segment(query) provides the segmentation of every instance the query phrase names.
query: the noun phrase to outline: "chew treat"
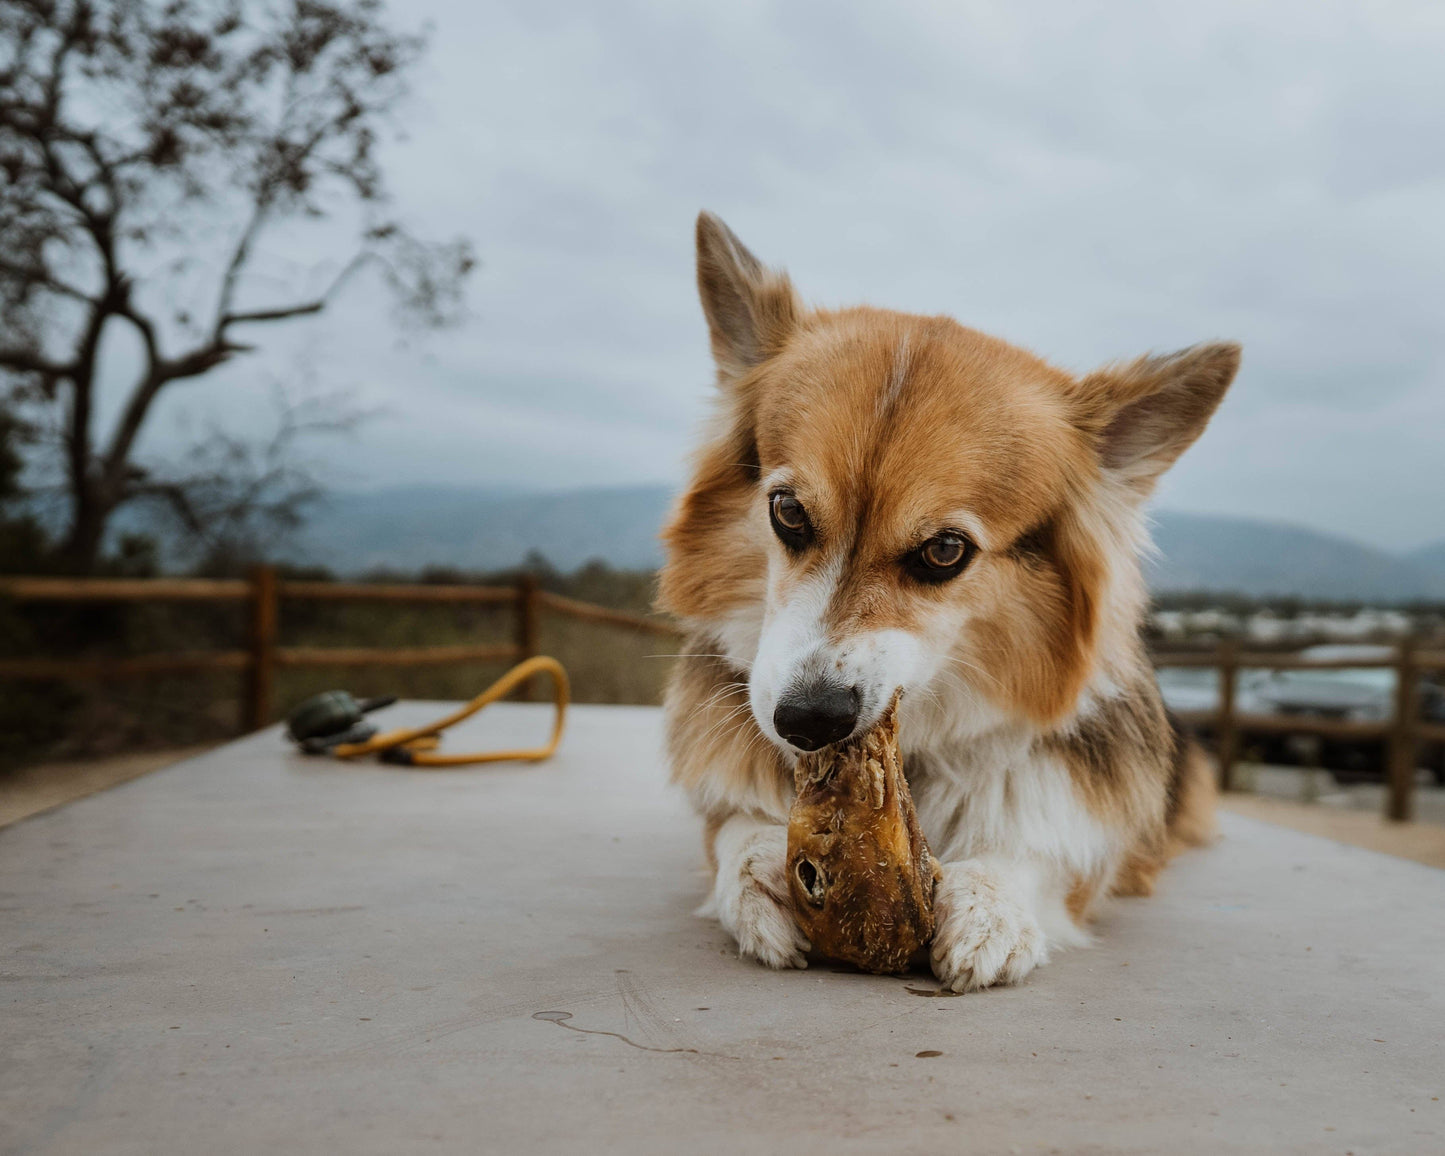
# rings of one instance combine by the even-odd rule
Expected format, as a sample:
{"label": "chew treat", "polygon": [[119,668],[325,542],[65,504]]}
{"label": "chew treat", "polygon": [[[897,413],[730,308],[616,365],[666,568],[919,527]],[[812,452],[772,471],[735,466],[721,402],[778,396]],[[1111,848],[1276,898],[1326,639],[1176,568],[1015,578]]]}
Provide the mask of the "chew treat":
{"label": "chew treat", "polygon": [[934,932],[933,891],[941,872],[923,837],[903,770],[898,746],[897,695],[873,729],[843,743],[800,756],[795,772],[796,798],[789,817],[787,867],[796,918],[817,952],[879,974],[906,971],[912,956],[930,940]]}

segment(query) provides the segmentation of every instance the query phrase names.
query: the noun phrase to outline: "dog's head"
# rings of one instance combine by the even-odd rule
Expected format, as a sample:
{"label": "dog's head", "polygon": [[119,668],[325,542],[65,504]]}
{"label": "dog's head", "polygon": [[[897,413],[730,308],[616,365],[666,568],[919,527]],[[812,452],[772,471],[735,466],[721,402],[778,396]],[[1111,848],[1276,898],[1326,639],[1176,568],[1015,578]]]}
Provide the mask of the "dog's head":
{"label": "dog's head", "polygon": [[872,725],[898,688],[915,704],[948,702],[957,727],[1003,715],[1048,724],[1068,714],[1100,667],[1101,636],[1135,628],[1140,607],[1137,510],[1165,469],[1200,435],[1238,368],[1238,346],[1209,345],[1074,377],[1021,350],[940,317],[923,317],[865,308],[812,312],[801,306],[786,275],[765,268],[721,222],[705,212],[697,222],[698,283],[718,369],[720,412],[664,534],[669,550],[660,600],[669,611],[702,627],[748,677],[751,708],[762,733],[784,746],[807,751]]}

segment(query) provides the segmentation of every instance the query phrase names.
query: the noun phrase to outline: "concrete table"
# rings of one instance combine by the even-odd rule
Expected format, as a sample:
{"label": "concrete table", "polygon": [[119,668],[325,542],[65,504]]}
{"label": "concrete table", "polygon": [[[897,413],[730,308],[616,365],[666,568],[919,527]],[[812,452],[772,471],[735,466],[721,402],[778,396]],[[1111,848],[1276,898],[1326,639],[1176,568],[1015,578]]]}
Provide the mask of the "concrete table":
{"label": "concrete table", "polygon": [[[681,798],[665,787],[656,710],[582,706],[554,763],[430,773],[298,758],[273,730],[0,832],[0,1150],[7,1152],[1157,1152],[1164,1151],[1433,1152],[1445,1150],[1445,872],[1228,816],[1222,845],[1179,861],[1153,900],[1116,901],[1101,920],[1099,945],[1060,956],[1021,987],[947,999],[928,977],[874,978],[820,967],[779,975],[740,960],[720,929],[690,916],[704,889],[697,827]],[[547,707],[505,704],[476,719],[448,742],[512,742],[544,734]],[[385,722],[420,722],[438,707],[412,703],[393,708]]]}

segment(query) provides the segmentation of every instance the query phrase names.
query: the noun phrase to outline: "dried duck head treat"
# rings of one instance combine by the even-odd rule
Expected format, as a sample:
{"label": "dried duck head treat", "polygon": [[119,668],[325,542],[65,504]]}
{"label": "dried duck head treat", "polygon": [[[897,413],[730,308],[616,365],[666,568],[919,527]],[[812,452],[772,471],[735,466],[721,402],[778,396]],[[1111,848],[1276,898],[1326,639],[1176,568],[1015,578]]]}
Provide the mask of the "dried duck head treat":
{"label": "dried duck head treat", "polygon": [[906,971],[912,958],[934,935],[933,892],[940,870],[923,837],[903,770],[898,744],[897,695],[874,728],[845,742],[800,756],[795,771],[796,798],[789,817],[787,866],[796,919],[818,953],[878,974]]}

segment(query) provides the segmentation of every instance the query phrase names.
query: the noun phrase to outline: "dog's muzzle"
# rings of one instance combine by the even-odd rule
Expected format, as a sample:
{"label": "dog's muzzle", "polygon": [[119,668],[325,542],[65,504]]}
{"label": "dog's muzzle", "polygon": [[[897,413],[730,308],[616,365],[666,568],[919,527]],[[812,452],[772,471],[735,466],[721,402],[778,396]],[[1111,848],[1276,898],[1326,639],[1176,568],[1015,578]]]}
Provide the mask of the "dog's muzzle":
{"label": "dog's muzzle", "polygon": [[856,688],[822,680],[815,680],[786,692],[778,701],[773,717],[774,730],[788,743],[805,753],[847,738],[855,728],[859,716],[860,700]]}

